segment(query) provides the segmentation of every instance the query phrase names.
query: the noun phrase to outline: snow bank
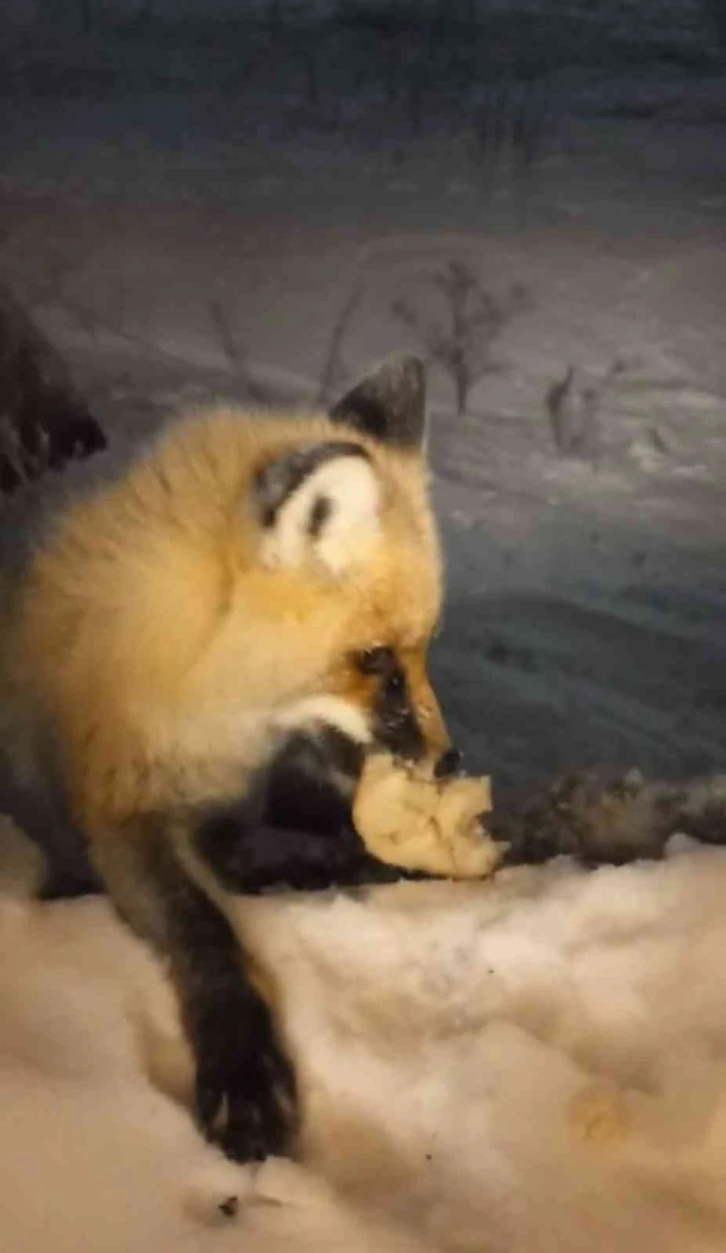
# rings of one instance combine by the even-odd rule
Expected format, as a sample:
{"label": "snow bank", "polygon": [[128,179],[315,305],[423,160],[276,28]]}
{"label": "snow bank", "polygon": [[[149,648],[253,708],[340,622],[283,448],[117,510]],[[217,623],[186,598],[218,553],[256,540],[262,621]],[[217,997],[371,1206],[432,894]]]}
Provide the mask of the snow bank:
{"label": "snow bank", "polygon": [[[240,911],[245,938],[280,977],[290,1044],[298,1060],[305,1102],[305,1167],[272,1161],[253,1173],[227,1163],[197,1137],[184,1106],[190,1064],[176,1032],[174,1004],[159,968],[99,899],[41,905],[27,902],[19,885],[30,869],[18,845],[17,873],[0,884],[0,1228],[4,1248],[19,1253],[233,1250],[394,1251],[475,1250],[479,1253],[560,1253],[638,1248],[638,1253],[705,1253],[726,1248],[726,1197],[721,1181],[726,1145],[726,854],[719,850],[676,848],[664,863],[583,873],[563,864],[504,873],[494,885],[404,884],[363,894],[253,900]],[[241,1197],[237,1218],[226,1218],[219,1208],[232,1193]]]}

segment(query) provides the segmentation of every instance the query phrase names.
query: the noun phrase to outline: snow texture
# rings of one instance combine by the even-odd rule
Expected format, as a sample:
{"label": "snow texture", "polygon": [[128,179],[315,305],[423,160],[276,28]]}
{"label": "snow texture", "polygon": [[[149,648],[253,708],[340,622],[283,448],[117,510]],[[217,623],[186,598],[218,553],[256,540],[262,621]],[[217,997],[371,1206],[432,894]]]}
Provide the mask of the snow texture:
{"label": "snow texture", "polygon": [[[178,1037],[173,1000],[159,968],[100,898],[44,905],[24,899],[28,848],[6,828],[2,842],[16,853],[0,895],[0,1178],[0,1223],[4,1247],[16,1253],[65,1253],[95,1246],[113,1253],[222,1250],[371,1253],[475,1250],[479,1253],[596,1253],[635,1246],[643,1253],[715,1253],[726,1244],[726,1202],[722,1181],[726,1136],[725,854],[680,844],[665,862],[583,873],[563,863],[503,873],[492,885],[410,884],[352,894],[257,899],[240,905],[239,929],[280,983],[285,1028],[301,1079],[305,1115],[301,1164],[272,1160],[253,1171],[232,1166],[200,1140],[188,1115],[189,1059]],[[228,1218],[221,1209],[234,1195],[238,1213]]]}

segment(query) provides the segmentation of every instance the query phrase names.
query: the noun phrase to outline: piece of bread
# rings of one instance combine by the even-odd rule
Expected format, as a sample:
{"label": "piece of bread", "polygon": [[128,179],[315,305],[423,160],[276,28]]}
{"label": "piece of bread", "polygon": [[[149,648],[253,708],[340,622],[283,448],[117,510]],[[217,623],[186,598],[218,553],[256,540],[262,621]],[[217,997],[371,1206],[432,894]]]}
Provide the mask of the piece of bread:
{"label": "piece of bread", "polygon": [[400,763],[387,754],[371,754],[366,761],[355,798],[353,811],[354,823],[369,852],[389,864],[451,878],[477,878],[489,876],[497,865],[505,846],[492,840],[481,825],[481,816],[491,808],[489,779],[460,777],[439,780],[420,770]]}

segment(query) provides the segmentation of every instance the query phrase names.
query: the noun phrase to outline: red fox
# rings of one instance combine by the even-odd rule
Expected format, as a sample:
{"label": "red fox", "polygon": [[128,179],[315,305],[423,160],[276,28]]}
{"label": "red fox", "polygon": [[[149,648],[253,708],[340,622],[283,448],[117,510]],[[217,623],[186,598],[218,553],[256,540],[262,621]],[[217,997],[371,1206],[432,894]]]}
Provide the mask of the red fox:
{"label": "red fox", "polygon": [[[442,568],[424,461],[425,379],[415,357],[385,361],[326,414],[269,416],[223,408],[183,417],[36,527],[34,543],[5,575],[0,622],[0,696],[15,773],[52,786],[87,842],[90,856],[120,915],[168,961],[197,1068],[196,1099],[200,1126],[238,1161],[291,1151],[296,1127],[295,1079],[272,1010],[227,917],[232,893],[259,891],[281,882],[304,889],[398,877],[400,872],[371,857],[354,828],[350,808],[365,755],[372,745],[449,774],[457,761],[426,672],[427,648],[441,609]],[[104,454],[75,471],[104,463]]]}

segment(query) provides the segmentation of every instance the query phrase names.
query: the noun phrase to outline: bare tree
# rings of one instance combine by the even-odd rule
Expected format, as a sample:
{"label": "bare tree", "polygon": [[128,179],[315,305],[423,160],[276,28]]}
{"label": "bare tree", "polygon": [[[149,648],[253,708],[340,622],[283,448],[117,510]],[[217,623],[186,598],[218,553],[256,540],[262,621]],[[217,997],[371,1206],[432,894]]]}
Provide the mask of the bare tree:
{"label": "bare tree", "polygon": [[465,412],[472,388],[483,376],[497,368],[492,353],[492,346],[510,319],[530,306],[526,290],[521,285],[512,285],[504,294],[495,294],[484,287],[477,271],[466,262],[457,259],[447,262],[443,269],[431,275],[430,280],[442,298],[445,311],[445,321],[430,320],[415,310],[407,300],[397,300],[392,307],[393,314],[413,331],[429,358],[438,364],[450,378],[455,392],[457,413],[461,416]]}

